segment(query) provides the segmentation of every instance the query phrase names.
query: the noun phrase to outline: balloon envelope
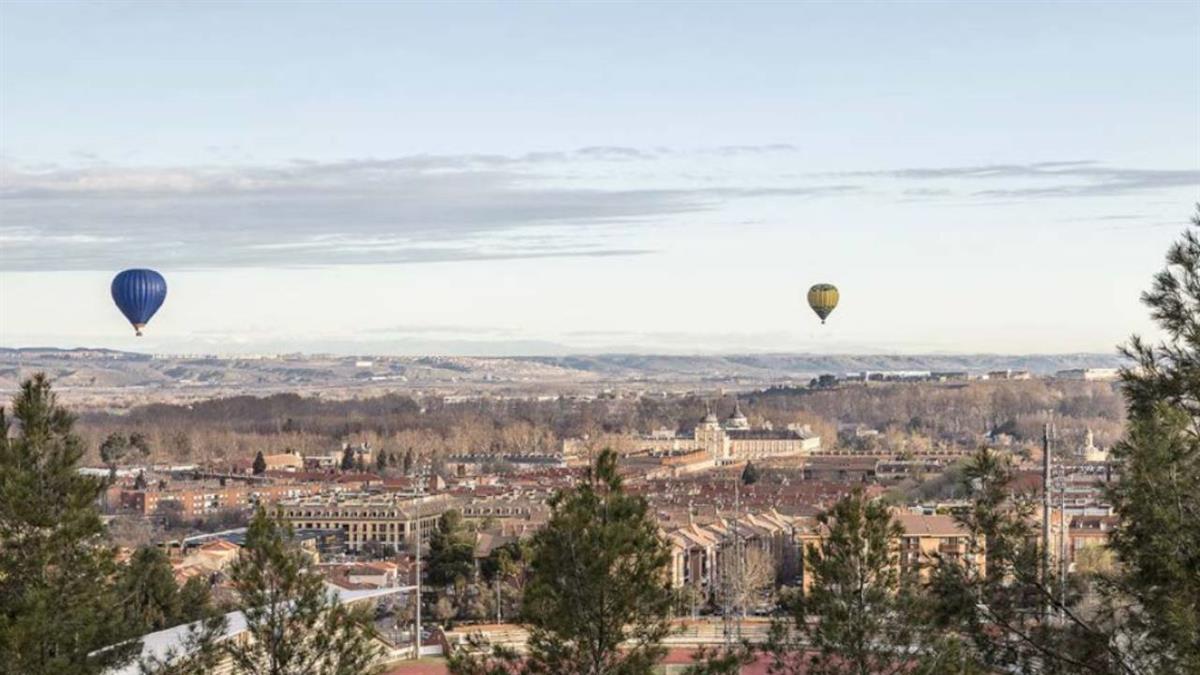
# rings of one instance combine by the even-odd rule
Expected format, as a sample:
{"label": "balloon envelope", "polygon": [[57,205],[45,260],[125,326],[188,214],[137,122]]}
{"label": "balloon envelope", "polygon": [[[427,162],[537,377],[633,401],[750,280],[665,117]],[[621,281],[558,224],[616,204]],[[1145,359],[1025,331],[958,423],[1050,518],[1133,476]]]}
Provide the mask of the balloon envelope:
{"label": "balloon envelope", "polygon": [[808,303],[812,309],[819,317],[823,323],[832,311],[836,308],[839,298],[839,293],[837,288],[831,284],[821,283],[812,286],[809,290],[807,296]]}
{"label": "balloon envelope", "polygon": [[141,335],[141,330],[162,305],[167,294],[167,286],[164,277],[154,270],[144,269],[130,269],[121,272],[112,280],[111,293],[115,304],[134,327],[137,335]]}

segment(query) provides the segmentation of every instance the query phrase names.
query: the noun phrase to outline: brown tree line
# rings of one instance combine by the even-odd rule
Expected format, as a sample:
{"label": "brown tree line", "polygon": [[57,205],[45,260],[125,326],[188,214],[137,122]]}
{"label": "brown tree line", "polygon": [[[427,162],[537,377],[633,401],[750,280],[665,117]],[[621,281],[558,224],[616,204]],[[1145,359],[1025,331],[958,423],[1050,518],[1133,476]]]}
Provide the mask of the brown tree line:
{"label": "brown tree line", "polygon": [[[262,397],[238,396],[184,405],[156,404],[134,408],[126,414],[91,413],[79,421],[91,462],[98,460],[97,449],[112,433],[144,435],[152,460],[185,462],[253,457],[256,452],[328,452],[344,442],[363,443],[400,455],[411,449],[418,457],[431,458],[453,453],[518,454],[554,452],[565,438],[601,437],[666,428],[688,433],[709,409],[722,418],[733,412],[734,398],[689,395],[587,400],[523,400],[488,398],[464,402],[449,402],[433,396],[418,400],[397,393],[373,398],[334,401],[289,394]],[[926,383],[851,385],[830,389],[774,389],[742,395],[741,408],[755,425],[807,424],[829,444],[836,438],[838,422],[858,423],[885,431],[927,438],[1000,430],[1022,439],[1035,439],[1047,412],[1054,414],[1069,441],[1081,440],[1085,429],[1092,429],[1100,445],[1108,446],[1120,436],[1124,418],[1119,391],[1110,383],[1035,380],[1007,382],[977,382],[953,386]]]}

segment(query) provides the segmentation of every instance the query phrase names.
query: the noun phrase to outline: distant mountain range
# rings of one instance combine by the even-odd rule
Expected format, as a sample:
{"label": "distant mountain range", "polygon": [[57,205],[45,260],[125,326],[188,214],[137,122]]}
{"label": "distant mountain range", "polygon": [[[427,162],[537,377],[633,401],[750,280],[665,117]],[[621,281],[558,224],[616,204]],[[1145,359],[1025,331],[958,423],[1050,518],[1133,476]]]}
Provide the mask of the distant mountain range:
{"label": "distant mountain range", "polygon": [[392,357],[308,355],[284,355],[264,357],[232,357],[176,355],[161,356],[101,349],[0,348],[0,390],[12,392],[23,378],[40,371],[49,374],[60,389],[79,393],[124,391],[155,399],[154,393],[174,393],[202,396],[288,391],[363,394],[373,391],[412,390],[449,392],[494,391],[552,392],[626,385],[654,389],[755,387],[772,384],[803,383],[822,373],[844,374],[865,371],[965,371],[973,373],[1010,369],[1045,375],[1070,368],[1109,368],[1123,365],[1118,354],[1051,354],[1005,355],[987,354],[865,355],[779,354],[679,356],[615,354],[537,357]]}

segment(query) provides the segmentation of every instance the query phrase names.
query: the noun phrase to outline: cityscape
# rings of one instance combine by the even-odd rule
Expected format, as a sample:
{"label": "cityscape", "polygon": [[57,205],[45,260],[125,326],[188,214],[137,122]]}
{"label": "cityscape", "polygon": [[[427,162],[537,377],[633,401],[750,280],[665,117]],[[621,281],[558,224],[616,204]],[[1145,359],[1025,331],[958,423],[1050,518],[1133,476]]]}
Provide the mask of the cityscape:
{"label": "cityscape", "polygon": [[0,675],[1068,675],[1200,674],[1200,5],[1187,1],[1042,3],[594,2],[10,2],[0,3]]}

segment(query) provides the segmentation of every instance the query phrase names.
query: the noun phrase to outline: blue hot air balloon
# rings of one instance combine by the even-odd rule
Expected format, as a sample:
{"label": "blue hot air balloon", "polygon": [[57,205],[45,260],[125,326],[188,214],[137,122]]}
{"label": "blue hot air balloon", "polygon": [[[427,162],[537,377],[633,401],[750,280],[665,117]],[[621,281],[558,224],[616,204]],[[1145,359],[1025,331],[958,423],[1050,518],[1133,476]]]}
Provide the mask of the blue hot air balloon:
{"label": "blue hot air balloon", "polygon": [[167,287],[165,280],[161,274],[151,269],[130,269],[121,272],[112,280],[111,293],[115,304],[134,327],[137,335],[142,336],[141,330],[162,305],[166,297]]}

